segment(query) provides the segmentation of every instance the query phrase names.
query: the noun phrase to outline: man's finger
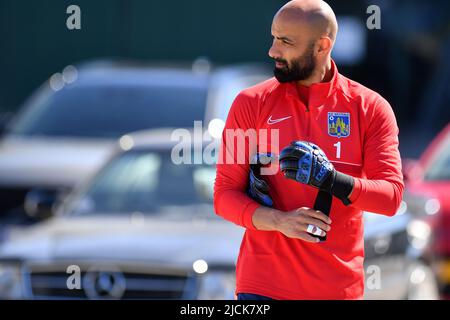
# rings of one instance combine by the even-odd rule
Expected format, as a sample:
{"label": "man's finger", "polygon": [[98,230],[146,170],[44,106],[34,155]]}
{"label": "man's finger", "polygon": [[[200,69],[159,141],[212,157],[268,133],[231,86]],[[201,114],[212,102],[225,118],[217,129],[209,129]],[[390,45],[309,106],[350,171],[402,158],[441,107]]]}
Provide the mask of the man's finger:
{"label": "man's finger", "polygon": [[306,228],[307,233],[314,235],[323,237],[326,236],[326,232],[320,228],[312,224],[308,224],[307,229]]}
{"label": "man's finger", "polygon": [[299,239],[309,242],[314,243],[318,243],[320,240],[317,238],[312,236],[305,232],[300,232],[297,237]]}
{"label": "man's finger", "polygon": [[299,169],[299,167],[298,160],[288,159],[285,160],[280,162],[280,170],[283,171],[290,170],[294,170],[294,171]]}
{"label": "man's finger", "polygon": [[321,212],[317,210],[309,209],[303,209],[304,214],[315,218],[320,220],[328,224],[331,224],[332,221],[331,220],[328,216]]}
{"label": "man's finger", "polygon": [[284,170],[283,172],[285,177],[293,180],[296,180],[297,174],[297,170]]}
{"label": "man's finger", "polygon": [[308,225],[312,225],[317,227],[323,230],[324,231],[328,232],[331,228],[329,225],[318,219],[311,217],[304,216],[304,222],[306,226]]}

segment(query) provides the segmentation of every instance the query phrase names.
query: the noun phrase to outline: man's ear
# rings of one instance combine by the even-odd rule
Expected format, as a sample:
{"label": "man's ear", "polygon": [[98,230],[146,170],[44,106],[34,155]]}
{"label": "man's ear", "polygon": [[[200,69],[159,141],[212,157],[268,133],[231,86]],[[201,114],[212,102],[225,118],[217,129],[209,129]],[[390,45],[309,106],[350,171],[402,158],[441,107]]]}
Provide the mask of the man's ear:
{"label": "man's ear", "polygon": [[333,46],[333,42],[330,37],[324,36],[318,40],[318,42],[317,53],[320,55],[326,55],[331,52],[332,46]]}

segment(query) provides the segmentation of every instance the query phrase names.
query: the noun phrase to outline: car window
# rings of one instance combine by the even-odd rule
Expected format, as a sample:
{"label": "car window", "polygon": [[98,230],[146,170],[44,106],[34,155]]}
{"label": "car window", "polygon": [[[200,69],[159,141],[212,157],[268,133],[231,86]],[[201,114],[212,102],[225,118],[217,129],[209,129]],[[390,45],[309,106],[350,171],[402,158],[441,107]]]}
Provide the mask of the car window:
{"label": "car window", "polygon": [[210,121],[214,119],[219,119],[226,121],[230,108],[233,102],[237,96],[241,91],[254,85],[258,83],[268,79],[268,76],[262,74],[256,75],[244,76],[233,78],[232,81],[222,79],[218,82],[221,84],[214,88],[213,92],[210,98],[210,106],[207,112],[207,121]]}
{"label": "car window", "polygon": [[179,86],[156,85],[152,86],[138,85],[130,86],[108,85],[78,85],[76,86],[68,86],[44,99],[37,99],[37,103],[31,106],[27,110],[9,130],[11,134],[29,135],[65,136],[84,137],[103,137],[116,138],[128,132],[159,127],[191,127],[194,120],[203,120],[206,106],[207,90],[206,86],[191,85]]}
{"label": "car window", "polygon": [[66,209],[70,215],[82,215],[96,213],[131,213],[135,212],[150,213],[160,212],[165,209],[181,206],[187,207],[183,210],[189,213],[188,207],[203,205],[212,206],[212,193],[215,175],[214,166],[175,164],[171,160],[171,152],[155,152],[133,151],[126,153],[111,161],[91,182],[88,186],[66,204]]}
{"label": "car window", "polygon": [[436,180],[434,181],[443,180],[450,180],[450,133],[445,139],[431,162],[425,172],[425,180]]}

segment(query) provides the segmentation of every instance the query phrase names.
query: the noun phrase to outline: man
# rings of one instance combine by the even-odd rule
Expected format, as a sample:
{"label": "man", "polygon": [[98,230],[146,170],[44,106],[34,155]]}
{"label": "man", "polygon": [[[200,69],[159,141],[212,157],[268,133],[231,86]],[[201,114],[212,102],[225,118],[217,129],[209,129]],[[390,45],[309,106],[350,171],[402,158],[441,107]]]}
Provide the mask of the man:
{"label": "man", "polygon": [[[218,163],[214,195],[215,212],[226,219],[246,228],[239,254],[236,272],[236,292],[238,299],[362,299],[364,291],[362,210],[391,216],[395,214],[401,201],[404,188],[401,171],[401,163],[398,147],[398,129],[393,111],[388,102],[375,92],[339,74],[331,55],[338,29],[336,18],[332,10],[325,2],[317,0],[294,0],[282,7],[274,17],[271,30],[274,41],[268,55],[275,60],[275,77],[241,92],[231,107],[223,134],[219,160],[230,156],[235,162],[223,161]],[[270,132],[266,144],[252,148],[247,140],[245,146],[256,152],[278,153],[277,145],[283,150],[278,154],[280,169],[274,175],[258,176],[266,185],[259,189],[271,198],[267,205],[262,205],[247,193],[249,177],[255,176],[249,165],[250,157],[245,155],[245,164],[235,160],[246,151],[230,142],[228,132],[238,129],[247,130],[278,130],[279,141],[272,141]],[[319,192],[333,195],[329,215],[313,209]],[[315,236],[326,236],[326,241],[321,241]]]}

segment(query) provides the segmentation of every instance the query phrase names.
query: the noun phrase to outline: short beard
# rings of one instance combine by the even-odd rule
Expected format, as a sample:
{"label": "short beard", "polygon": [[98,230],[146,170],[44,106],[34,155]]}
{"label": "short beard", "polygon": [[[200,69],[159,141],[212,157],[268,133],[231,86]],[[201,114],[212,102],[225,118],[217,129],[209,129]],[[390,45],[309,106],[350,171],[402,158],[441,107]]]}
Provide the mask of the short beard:
{"label": "short beard", "polygon": [[301,81],[307,79],[311,77],[316,67],[316,63],[314,57],[314,47],[310,47],[303,55],[298,58],[293,60],[290,68],[288,65],[287,60],[275,59],[278,62],[284,63],[286,67],[280,68],[274,67],[274,75],[277,80],[281,83],[294,82]]}

